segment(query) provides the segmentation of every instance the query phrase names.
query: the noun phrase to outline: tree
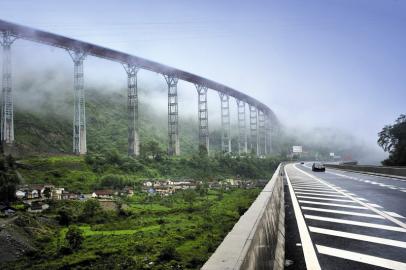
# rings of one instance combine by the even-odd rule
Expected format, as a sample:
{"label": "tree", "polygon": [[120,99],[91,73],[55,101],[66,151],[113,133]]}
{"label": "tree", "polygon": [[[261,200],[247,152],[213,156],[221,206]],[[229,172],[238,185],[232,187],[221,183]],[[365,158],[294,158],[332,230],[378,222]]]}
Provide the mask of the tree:
{"label": "tree", "polygon": [[60,225],[69,225],[73,219],[73,215],[72,210],[66,207],[62,207],[62,208],[58,210],[58,220]]}
{"label": "tree", "polygon": [[16,188],[19,183],[19,179],[16,174],[14,170],[15,164],[14,160],[10,154],[9,156],[0,158],[0,202],[8,202],[13,201],[15,200],[15,196]]}
{"label": "tree", "polygon": [[381,162],[383,165],[394,166],[406,166],[406,115],[402,114],[397,119],[393,125],[386,125],[378,135],[379,137],[377,142],[379,146],[383,147],[383,150],[389,153],[389,158]]}
{"label": "tree", "polygon": [[164,155],[164,152],[157,141],[153,140],[152,140],[145,143],[142,148],[143,155],[149,157],[147,156],[152,156],[153,159],[157,160],[161,160],[163,155]]}
{"label": "tree", "polygon": [[99,201],[94,199],[88,199],[84,204],[83,210],[81,216],[83,220],[88,220],[94,217],[101,211],[101,207]]}
{"label": "tree", "polygon": [[70,226],[66,234],[65,238],[67,241],[69,245],[72,250],[80,248],[82,244],[84,239],[83,235],[83,231],[78,227],[74,225]]}
{"label": "tree", "polygon": [[48,187],[47,186],[44,190],[44,196],[48,199],[52,198],[51,197],[51,189]]}

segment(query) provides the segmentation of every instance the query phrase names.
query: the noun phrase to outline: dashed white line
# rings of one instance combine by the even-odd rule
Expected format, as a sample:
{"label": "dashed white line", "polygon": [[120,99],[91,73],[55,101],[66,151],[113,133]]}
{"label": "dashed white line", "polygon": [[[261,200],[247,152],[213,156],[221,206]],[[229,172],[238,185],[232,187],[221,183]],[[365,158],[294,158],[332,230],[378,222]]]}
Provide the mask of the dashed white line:
{"label": "dashed white line", "polygon": [[396,261],[373,256],[355,252],[348,251],[344,250],[320,245],[316,245],[318,252],[322,254],[341,258],[345,259],[359,262],[390,269],[397,270],[406,270],[406,263]]}
{"label": "dashed white line", "polygon": [[371,236],[346,232],[321,228],[309,226],[310,231],[315,233],[324,234],[346,238],[364,241],[380,244],[393,246],[395,247],[406,248],[406,242],[405,242],[394,240],[378,237]]}
{"label": "dashed white line", "polygon": [[328,203],[312,201],[303,200],[299,200],[300,203],[307,204],[311,204],[322,205],[331,206],[347,208],[358,209],[367,209],[366,207],[362,206],[346,205],[340,204]]}
{"label": "dashed white line", "polygon": [[322,208],[310,207],[302,206],[301,208],[304,210],[316,211],[321,212],[333,213],[340,214],[358,216],[369,217],[373,218],[384,219],[382,216],[374,214],[369,214],[356,212],[339,210],[328,209]]}
{"label": "dashed white line", "polygon": [[306,196],[298,195],[297,198],[313,199],[318,200],[336,201],[341,202],[348,202],[352,203],[354,201],[342,199],[328,198],[326,198],[310,196]]}
{"label": "dashed white line", "polygon": [[306,215],[305,213],[305,218],[315,220],[330,222],[337,223],[353,225],[366,227],[375,228],[393,231],[402,232],[406,232],[406,229],[399,227],[384,225],[372,223],[362,222],[349,220],[333,218],[310,215]]}
{"label": "dashed white line", "polygon": [[328,194],[340,194],[339,192],[331,191],[323,191],[311,189],[297,188],[293,189],[296,191],[301,191],[316,192]]}
{"label": "dashed white line", "polygon": [[297,194],[309,195],[313,195],[327,197],[334,197],[343,198],[347,198],[347,196],[342,195],[338,195],[326,194],[320,193],[306,192],[302,192],[298,191],[300,192],[294,192]]}

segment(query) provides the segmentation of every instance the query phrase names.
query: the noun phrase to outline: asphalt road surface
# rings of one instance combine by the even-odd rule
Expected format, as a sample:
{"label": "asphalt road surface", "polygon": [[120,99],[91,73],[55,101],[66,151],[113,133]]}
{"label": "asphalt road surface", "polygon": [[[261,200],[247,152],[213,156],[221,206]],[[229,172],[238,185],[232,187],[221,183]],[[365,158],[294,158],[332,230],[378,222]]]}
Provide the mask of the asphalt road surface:
{"label": "asphalt road surface", "polygon": [[355,173],[338,170],[328,169],[324,172],[312,172],[310,163],[303,164],[289,164],[285,168],[289,190],[299,232],[307,269],[337,269],[342,270],[387,269],[406,270],[406,180]]}

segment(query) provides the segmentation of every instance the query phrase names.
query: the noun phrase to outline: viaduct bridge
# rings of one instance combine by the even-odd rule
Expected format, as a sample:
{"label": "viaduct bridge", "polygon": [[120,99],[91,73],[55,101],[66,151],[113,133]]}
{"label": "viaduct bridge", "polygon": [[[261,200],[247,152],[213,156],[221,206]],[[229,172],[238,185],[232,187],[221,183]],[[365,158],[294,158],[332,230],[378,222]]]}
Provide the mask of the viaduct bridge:
{"label": "viaduct bridge", "polygon": [[[209,128],[207,98],[207,93],[210,89],[218,92],[221,103],[221,148],[223,152],[231,152],[230,107],[230,97],[236,99],[238,128],[238,154],[246,153],[252,151],[258,155],[268,155],[271,151],[271,130],[278,124],[276,116],[269,107],[244,93],[216,82],[191,73],[122,52],[63,36],[0,20],[0,42],[3,52],[1,127],[1,144],[12,146],[14,139],[12,83],[11,60],[11,45],[18,39],[23,39],[63,49],[68,52],[74,63],[74,106],[73,129],[73,154],[85,154],[87,150],[86,143],[86,126],[83,64],[86,57],[91,56],[107,59],[122,64],[127,75],[128,81],[127,107],[128,113],[128,155],[139,155],[140,140],[139,136],[137,78],[138,71],[142,69],[162,74],[167,83],[168,89],[168,155],[180,155],[178,116],[178,80],[184,80],[195,85],[198,95],[199,144],[205,146],[209,152]],[[249,110],[249,117],[246,111],[247,106]]]}

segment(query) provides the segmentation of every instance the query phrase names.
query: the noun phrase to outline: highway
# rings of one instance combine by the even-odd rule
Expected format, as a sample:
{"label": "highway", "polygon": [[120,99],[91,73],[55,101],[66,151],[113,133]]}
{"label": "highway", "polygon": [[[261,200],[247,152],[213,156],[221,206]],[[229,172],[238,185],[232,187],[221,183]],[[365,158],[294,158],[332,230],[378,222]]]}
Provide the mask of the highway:
{"label": "highway", "polygon": [[351,269],[389,269],[406,270],[406,180],[387,177],[375,176],[358,173],[346,172],[340,170],[326,169],[326,172],[312,172],[310,163],[304,164],[288,164],[285,168],[286,179],[299,232],[301,244],[307,269],[338,269],[342,270]]}

